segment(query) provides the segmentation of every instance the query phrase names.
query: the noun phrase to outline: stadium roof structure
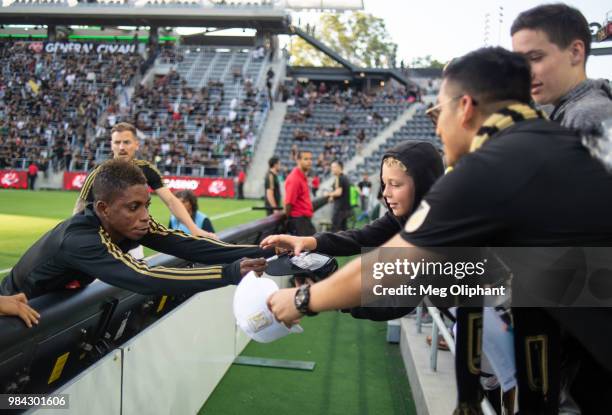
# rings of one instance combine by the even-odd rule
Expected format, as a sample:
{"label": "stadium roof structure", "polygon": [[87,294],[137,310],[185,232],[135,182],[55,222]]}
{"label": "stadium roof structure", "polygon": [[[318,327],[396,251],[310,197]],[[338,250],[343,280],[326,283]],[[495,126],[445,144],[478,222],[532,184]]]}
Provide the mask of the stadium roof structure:
{"label": "stadium roof structure", "polygon": [[[291,25],[288,33],[300,36],[303,39],[328,56],[333,59],[345,68],[347,73],[351,74],[353,78],[366,78],[383,79],[392,78],[404,85],[409,86],[414,86],[415,84],[404,76],[398,69],[378,68],[367,68],[359,67],[343,57],[321,41],[298,27]],[[319,71],[315,71],[308,77],[312,78],[321,72]],[[338,71],[335,75],[340,77],[338,80],[342,79],[343,74]],[[308,71],[308,68],[303,68],[302,70]]]}
{"label": "stadium roof structure", "polygon": [[198,5],[158,5],[150,4],[141,7],[116,5],[99,3],[83,3],[70,7],[64,7],[52,4],[23,5],[14,3],[8,6],[0,7],[0,24],[64,25],[134,26],[167,27],[199,27],[264,29],[274,33],[286,33],[290,18],[289,14],[283,9],[261,6],[252,6],[224,7],[220,6],[206,7]]}
{"label": "stadium roof structure", "polygon": [[42,25],[56,26],[67,25],[127,26],[162,27],[213,27],[217,29],[240,28],[249,28],[264,31],[273,34],[284,34],[297,35],[336,61],[345,69],[345,73],[334,73],[344,80],[347,76],[356,79],[387,79],[392,78],[407,86],[414,84],[399,71],[394,69],[358,67],[329,47],[323,42],[292,24],[288,9],[306,7],[345,10],[363,8],[363,0],[281,0],[276,2],[223,4],[209,3],[158,3],[130,4],[106,3],[78,3],[74,5],[53,3],[27,3],[18,1],[6,6],[0,7],[0,24],[12,25],[17,24]]}

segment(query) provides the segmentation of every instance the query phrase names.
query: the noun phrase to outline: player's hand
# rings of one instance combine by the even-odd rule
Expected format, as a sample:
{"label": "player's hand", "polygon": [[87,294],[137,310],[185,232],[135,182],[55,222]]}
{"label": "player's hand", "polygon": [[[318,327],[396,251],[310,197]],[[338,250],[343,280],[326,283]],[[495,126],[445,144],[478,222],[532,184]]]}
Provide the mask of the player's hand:
{"label": "player's hand", "polygon": [[305,250],[312,250],[316,248],[316,239],[309,237],[300,237],[285,234],[281,235],[270,235],[260,242],[260,248],[265,249],[273,246],[277,248],[285,249],[293,252],[294,255],[298,255]]}
{"label": "player's hand", "polygon": [[206,231],[201,229],[196,229],[198,230],[192,233],[196,236],[205,237],[217,240],[219,240],[219,238],[216,234],[212,233]]}
{"label": "player's hand", "polygon": [[22,293],[11,296],[0,296],[0,315],[13,316],[17,316],[21,318],[29,329],[34,324],[38,324],[40,316],[41,315],[28,305],[26,296]]}
{"label": "player's hand", "polygon": [[281,289],[275,292],[268,298],[267,303],[268,307],[278,321],[283,323],[289,327],[298,323],[302,315],[296,308],[295,305],[294,300],[297,289],[292,288],[290,289]]}
{"label": "player's hand", "polygon": [[240,273],[242,277],[243,277],[250,272],[253,271],[259,276],[266,270],[267,263],[265,258],[249,259],[245,258],[240,261]]}

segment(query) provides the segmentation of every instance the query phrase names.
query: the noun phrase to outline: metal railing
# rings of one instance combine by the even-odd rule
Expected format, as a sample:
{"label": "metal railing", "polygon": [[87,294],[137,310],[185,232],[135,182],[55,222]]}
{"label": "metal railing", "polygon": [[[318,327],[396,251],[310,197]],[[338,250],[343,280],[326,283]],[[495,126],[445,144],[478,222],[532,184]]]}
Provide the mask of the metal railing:
{"label": "metal railing", "polygon": [[[436,307],[426,306],[427,312],[432,318],[432,331],[431,338],[430,361],[430,368],[433,372],[437,372],[437,368],[439,345],[439,336],[441,335],[447,344],[452,355],[455,356],[456,348],[454,338],[443,320],[440,312]],[[493,407],[486,397],[484,397],[481,403],[482,412],[486,415],[497,415],[497,414]],[[422,333],[423,321],[422,323],[423,306],[416,307],[416,319],[417,333]]]}

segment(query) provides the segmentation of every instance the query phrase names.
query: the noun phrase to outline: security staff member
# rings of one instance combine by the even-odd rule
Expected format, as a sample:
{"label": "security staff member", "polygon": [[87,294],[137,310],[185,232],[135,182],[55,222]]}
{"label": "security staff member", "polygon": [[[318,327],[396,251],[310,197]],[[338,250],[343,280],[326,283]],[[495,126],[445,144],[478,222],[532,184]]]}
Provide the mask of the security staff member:
{"label": "security staff member", "polygon": [[[269,254],[252,245],[234,245],[208,238],[191,236],[181,232],[167,229],[150,217],[148,210],[150,202],[146,179],[141,170],[132,163],[121,160],[110,160],[100,166],[92,185],[94,203],[87,206],[84,211],[59,224],[32,245],[13,268],[0,287],[0,294],[10,295],[22,292],[29,298],[37,297],[48,292],[65,288],[69,283],[71,287],[85,286],[97,278],[109,284],[143,294],[151,294],[195,292],[237,283],[243,275],[251,270],[262,271],[265,267],[265,259],[238,260],[245,257],[261,257]],[[205,267],[183,268],[150,267],[143,262],[136,260],[126,252],[138,244],[191,261],[211,265]]]}
{"label": "security staff member", "polygon": [[350,202],[350,183],[348,179],[343,173],[343,163],[339,160],[334,160],[331,165],[331,172],[336,177],[334,184],[333,191],[325,193],[325,196],[328,197],[330,202],[333,202],[332,221],[332,232],[343,231],[347,229],[347,219],[351,216],[352,212]]}
{"label": "security staff member", "polygon": [[[111,131],[111,149],[115,159],[120,159],[132,162],[141,169],[145,176],[148,184],[166,205],[174,216],[189,229],[193,235],[217,238],[216,236],[199,228],[194,222],[181,202],[168,188],[164,186],[162,177],[158,170],[150,163],[146,161],[136,159],[135,156],[139,148],[139,143],[136,128],[131,124],[123,122],[115,125]],[[99,168],[95,168],[87,177],[82,188],[74,209],[73,213],[77,213],[83,210],[87,203],[93,202],[92,185],[98,172]]]}
{"label": "security staff member", "polygon": [[299,151],[296,157],[296,161],[297,165],[287,177],[285,181],[285,210],[287,217],[287,229],[290,234],[301,236],[308,236],[313,235],[316,231],[312,222],[313,210],[307,178],[307,175],[312,166],[312,153],[309,151]]}
{"label": "security staff member", "polygon": [[[599,162],[593,159],[582,145],[578,135],[543,118],[542,114],[530,107],[531,74],[528,63],[523,57],[500,48],[482,48],[453,61],[445,69],[437,106],[430,111],[444,145],[447,163],[455,168],[437,182],[408,221],[403,232],[386,243],[385,247],[485,246],[489,245],[524,246],[609,246],[612,242],[612,223],[609,219],[612,208],[612,177]],[[546,326],[544,336],[528,338],[519,333],[514,348],[518,354],[534,351],[529,360],[517,355],[518,396],[521,413],[558,413],[560,352],[553,341],[559,331]],[[293,322],[306,313],[358,306],[361,298],[361,259],[356,259],[325,280],[303,289],[298,298],[295,289],[280,290],[269,298],[268,303],[276,318],[287,323]],[[457,367],[459,392],[458,413],[478,413],[480,403],[474,389],[473,375],[480,372],[476,354],[463,354],[458,351]],[[461,317],[464,321],[480,322],[479,312],[468,309]],[[458,330],[458,346],[468,344],[470,335]],[[606,396],[610,396],[610,373],[597,379],[605,381]],[[544,396],[541,401],[526,400],[533,392]],[[609,328],[611,319],[601,320]],[[600,375],[606,371],[594,365]],[[401,250],[408,257],[412,250]],[[524,327],[516,325],[515,333]]]}
{"label": "security staff member", "polygon": [[280,186],[278,176],[281,166],[279,158],[274,156],[269,159],[269,170],[266,175],[264,182],[265,196],[265,203],[267,214],[270,215],[278,211],[281,207],[281,199]]}

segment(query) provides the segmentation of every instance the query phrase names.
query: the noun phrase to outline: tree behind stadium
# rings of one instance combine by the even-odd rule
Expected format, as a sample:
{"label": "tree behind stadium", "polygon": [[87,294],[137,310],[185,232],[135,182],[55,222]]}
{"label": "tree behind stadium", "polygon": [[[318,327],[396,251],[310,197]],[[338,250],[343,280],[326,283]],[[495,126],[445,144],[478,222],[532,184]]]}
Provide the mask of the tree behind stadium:
{"label": "tree behind stadium", "polygon": [[[319,27],[314,28],[314,36],[330,47],[342,56],[358,66],[365,67],[394,67],[397,49],[397,44],[392,41],[383,20],[370,14],[362,12],[353,12],[342,14],[325,13],[321,15]],[[294,37],[289,48],[291,59],[291,64],[295,66],[320,66],[329,67],[340,66],[337,62],[317,50],[301,38]]]}

